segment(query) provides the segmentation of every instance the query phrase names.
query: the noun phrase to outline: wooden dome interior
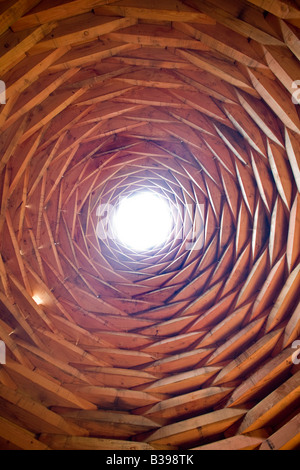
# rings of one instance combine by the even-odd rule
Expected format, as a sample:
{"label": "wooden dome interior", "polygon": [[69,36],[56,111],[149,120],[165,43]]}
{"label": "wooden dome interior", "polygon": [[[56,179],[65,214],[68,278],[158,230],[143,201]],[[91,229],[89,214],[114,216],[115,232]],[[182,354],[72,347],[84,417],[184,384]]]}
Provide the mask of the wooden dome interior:
{"label": "wooden dome interior", "polygon": [[[0,0],[0,73],[5,101],[0,106],[0,338],[6,354],[0,369],[0,449],[26,449],[178,450],[185,449],[300,449],[300,374],[297,351],[300,328],[299,290],[300,284],[300,66],[300,4],[298,0],[158,0]],[[162,246],[140,253],[128,249],[112,237],[105,237],[109,217],[119,198],[146,189],[164,198],[175,212],[172,235]]]}

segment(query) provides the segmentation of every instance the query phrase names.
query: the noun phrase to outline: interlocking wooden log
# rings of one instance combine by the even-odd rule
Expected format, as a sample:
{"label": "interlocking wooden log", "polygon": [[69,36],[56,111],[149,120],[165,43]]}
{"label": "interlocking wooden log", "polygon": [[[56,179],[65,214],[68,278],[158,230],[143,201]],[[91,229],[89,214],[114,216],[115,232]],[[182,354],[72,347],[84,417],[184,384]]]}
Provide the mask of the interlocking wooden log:
{"label": "interlocking wooden log", "polygon": [[[299,426],[300,288],[300,107],[300,8],[297,0],[159,0],[11,0],[0,4],[0,449],[53,450],[171,451],[300,449]],[[172,212],[172,227],[166,241],[143,252],[122,243],[111,230],[114,212],[120,199],[143,191],[162,197]]]}

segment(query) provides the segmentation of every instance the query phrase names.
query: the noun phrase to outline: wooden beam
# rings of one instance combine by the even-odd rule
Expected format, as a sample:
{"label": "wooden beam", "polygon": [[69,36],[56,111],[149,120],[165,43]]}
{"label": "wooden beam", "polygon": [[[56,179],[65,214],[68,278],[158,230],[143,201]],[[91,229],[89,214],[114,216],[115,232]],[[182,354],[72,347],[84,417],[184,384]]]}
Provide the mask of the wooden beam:
{"label": "wooden beam", "polygon": [[[114,63],[125,63],[125,65],[129,65],[131,61],[124,58],[123,62],[119,55],[128,51],[139,49],[139,45],[125,44],[116,42],[116,43],[107,42],[103,41],[100,45],[97,39],[94,44],[90,43],[88,49],[85,44],[71,47],[67,46],[69,50],[49,68],[49,72],[75,68],[97,63],[106,59],[110,59],[109,62]],[[60,47],[58,51],[63,50]],[[117,56],[114,61],[114,56]]]}
{"label": "wooden beam", "polygon": [[299,193],[300,193],[300,150],[299,152],[300,144],[300,140],[298,136],[293,133],[293,132],[286,128],[285,131],[285,140],[286,150],[289,160],[290,164]]}
{"label": "wooden beam", "polygon": [[223,344],[217,347],[207,360],[207,365],[215,365],[236,356],[236,355],[241,353],[245,348],[249,344],[254,341],[262,327],[266,319],[262,318],[251,322],[241,329],[237,333],[232,335],[229,339],[225,340]]}
{"label": "wooden beam", "polygon": [[237,178],[238,183],[246,206],[249,212],[251,220],[254,216],[255,204],[256,198],[255,183],[253,177],[249,173],[245,167],[245,166],[241,164],[239,160],[236,160],[235,162]]}
{"label": "wooden beam", "polygon": [[272,179],[269,173],[269,168],[267,162],[263,161],[259,155],[255,152],[251,150],[251,161],[254,175],[259,192],[262,201],[269,214],[271,214],[273,209],[274,189],[274,184]]}
{"label": "wooden beam", "polygon": [[202,414],[205,410],[217,405],[220,401],[230,394],[231,390],[230,388],[218,387],[207,387],[207,388],[167,399],[153,406],[146,412],[146,416],[159,422],[165,424],[184,419],[184,417],[188,416],[194,413]]}
{"label": "wooden beam", "polygon": [[16,360],[25,366],[29,367],[33,366],[32,365],[29,360],[24,354],[22,357],[22,354],[18,346],[13,337],[10,337],[13,335],[14,331],[11,327],[2,320],[0,320],[0,335],[1,339],[4,343],[8,351],[10,351]]}
{"label": "wooden beam", "polygon": [[266,214],[262,203],[259,199],[256,207],[253,222],[252,244],[252,258],[254,262],[258,257],[266,245],[267,231],[268,224]]}
{"label": "wooden beam", "polygon": [[223,26],[219,24],[217,26],[193,25],[180,22],[174,22],[173,25],[175,29],[185,34],[194,38],[210,48],[227,57],[231,60],[236,61],[248,67],[261,69],[263,70],[267,68],[262,57],[249,45],[247,39]]}
{"label": "wooden beam", "polygon": [[0,299],[2,303],[9,312],[10,314],[15,320],[18,324],[26,333],[32,340],[35,345],[42,348],[42,343],[36,332],[35,333],[25,317],[25,313],[21,311],[19,307],[13,302],[13,298],[9,298],[0,291]]}
{"label": "wooden beam", "polygon": [[149,20],[153,22],[158,21],[166,21],[170,22],[175,21],[189,22],[199,24],[215,24],[215,20],[209,16],[185,5],[184,3],[180,1],[172,2],[164,0],[164,2],[153,0],[150,7],[148,0],[143,0],[132,2],[128,5],[128,0],[123,0],[114,5],[104,6],[95,8],[95,13],[99,15],[120,16],[137,18],[138,19]]}
{"label": "wooden beam", "polygon": [[251,117],[256,124],[267,137],[279,145],[283,147],[284,145],[284,141],[279,127],[277,118],[267,105],[261,100],[256,99],[247,94],[240,90],[236,90],[237,95],[241,104],[245,110]]}
{"label": "wooden beam", "polygon": [[294,19],[299,20],[300,16],[299,10],[296,6],[291,4],[288,0],[280,0],[276,1],[270,0],[249,0],[249,2],[259,7],[260,8],[269,12],[280,18],[282,18],[293,22]]}
{"label": "wooden beam", "polygon": [[[273,267],[274,264],[282,254],[283,250],[283,245],[286,241],[287,232],[288,228],[288,223],[287,218],[285,214],[285,210],[284,203],[278,194],[275,202],[272,213],[271,220],[269,240],[269,246],[270,262]],[[280,231],[278,231],[278,227],[282,227]]]}
{"label": "wooden beam", "polygon": [[280,20],[280,24],[282,33],[286,44],[296,57],[300,60],[300,53],[299,38],[299,34],[298,30],[286,22],[282,20]]}
{"label": "wooden beam", "polygon": [[11,216],[8,210],[6,212],[6,221],[8,229],[9,234],[14,248],[15,254],[21,274],[23,282],[24,285],[29,296],[32,295],[30,283],[29,283],[27,274],[20,251],[20,249],[15,233]]}
{"label": "wooden beam", "polygon": [[[236,261],[232,267],[231,272],[226,281],[222,290],[222,297],[232,292],[235,292],[237,285],[243,282],[246,276],[246,273],[250,262],[251,246],[252,245],[248,244],[244,247],[242,246],[238,253],[235,255]],[[243,223],[241,220],[241,224],[245,223],[245,220]],[[247,224],[246,226],[246,232],[247,230]]]}
{"label": "wooden beam", "polygon": [[242,10],[238,5],[237,2],[234,3],[235,9],[231,7],[231,2],[226,2],[226,4],[217,0],[201,1],[201,4],[195,0],[185,0],[185,3],[205,13],[216,20],[217,22],[247,38],[250,38],[262,44],[278,45],[282,45],[282,42],[278,36],[273,31],[267,30],[263,14],[247,5],[244,5]]}
{"label": "wooden beam", "polygon": [[176,53],[198,67],[202,70],[206,71],[219,78],[225,81],[234,86],[235,86],[256,97],[259,97],[259,95],[251,83],[236,67],[232,67],[232,65],[224,60],[215,58],[212,56],[204,55],[191,51],[183,49],[177,49]]}
{"label": "wooden beam", "polygon": [[264,440],[262,437],[246,436],[238,435],[224,439],[208,444],[196,447],[191,450],[200,451],[225,451],[223,450],[229,451],[252,450],[256,450]]}
{"label": "wooden beam", "polygon": [[159,341],[155,341],[150,345],[145,347],[143,350],[148,353],[153,354],[157,353],[168,354],[172,354],[177,353],[183,351],[191,346],[199,337],[199,333],[194,332],[192,333],[177,334],[175,337],[170,337],[166,339],[163,339]]}
{"label": "wooden beam", "polygon": [[26,127],[26,117],[16,122],[14,126],[10,129],[9,129],[1,135],[2,139],[0,141],[1,150],[0,171],[1,173],[5,166],[9,161],[20,142],[22,138],[24,131]]}
{"label": "wooden beam", "polygon": [[260,291],[261,284],[265,278],[268,271],[269,266],[268,259],[269,258],[267,249],[265,249],[257,260],[253,264],[253,266],[240,291],[240,293],[237,299],[235,307],[236,308],[242,305],[249,300]]}
{"label": "wooden beam", "polygon": [[[237,133],[234,133],[227,129],[223,127],[219,126],[219,124],[213,123],[218,135],[231,152],[237,159],[241,161],[243,165],[248,166],[250,163],[250,159],[248,154],[246,150]],[[234,171],[234,177],[236,174]]]}
{"label": "wooden beam", "polygon": [[36,433],[44,432],[55,433],[66,435],[77,435],[82,436],[87,435],[87,431],[75,424],[67,422],[63,417],[58,415],[43,405],[18,390],[14,390],[0,383],[0,406],[2,409],[2,413],[9,419],[10,415],[18,415],[15,419],[11,416],[12,421],[16,420],[19,424],[24,425],[28,431]]}
{"label": "wooden beam", "polygon": [[67,408],[55,407],[53,411],[69,422],[75,425],[86,429],[90,437],[95,437],[99,438],[125,440],[133,438],[136,435],[151,431],[160,427],[157,423],[146,417],[137,414],[133,415],[125,412],[118,412],[106,410],[89,411],[83,410],[72,410]]}
{"label": "wooden beam", "polygon": [[72,395],[74,394],[84,400],[94,404],[93,408],[84,408],[87,409],[95,409],[100,406],[102,408],[123,410],[126,411],[145,406],[152,405],[160,401],[156,396],[149,393],[135,390],[120,389],[111,387],[91,386],[72,384],[68,384],[67,387],[69,390],[73,391]]}
{"label": "wooden beam", "polygon": [[282,84],[288,91],[292,95],[294,91],[293,87],[293,83],[297,80],[300,75],[300,69],[299,62],[292,54],[287,47],[268,46],[264,46],[263,50],[264,50],[266,61],[268,64],[270,69]]}
{"label": "wooden beam", "polygon": [[285,328],[284,336],[283,347],[287,347],[288,346],[300,336],[300,301],[295,308]]}
{"label": "wooden beam", "polygon": [[286,257],[284,253],[279,260],[274,264],[270,270],[266,279],[262,285],[258,294],[254,302],[251,318],[257,318],[265,311],[274,303],[274,299],[279,290],[282,286],[284,280],[286,265]]}
{"label": "wooden beam", "polygon": [[20,62],[25,58],[25,54],[31,49],[40,41],[46,36],[53,31],[56,26],[56,23],[49,23],[49,24],[41,26],[32,31],[26,36],[20,39],[17,45],[3,55],[0,59],[0,67],[3,75],[7,73],[14,66]]}
{"label": "wooden beam", "polygon": [[123,74],[117,77],[116,80],[124,82],[130,85],[140,86],[145,87],[160,88],[175,89],[180,89],[193,90],[193,88],[175,77],[172,72],[166,71],[159,71],[146,68],[140,71],[132,71],[127,74]]}
{"label": "wooden beam", "polygon": [[45,126],[65,109],[85,92],[84,88],[79,90],[71,92],[67,91],[62,93],[60,92],[48,98],[48,100],[44,101],[43,106],[34,113],[30,119],[30,124],[28,123],[27,128],[25,132],[23,132],[23,136],[21,140],[23,142],[25,141],[42,127]]}
{"label": "wooden beam", "polygon": [[25,172],[28,165],[30,164],[31,160],[35,153],[40,143],[43,136],[43,131],[38,131],[37,135],[31,136],[34,138],[29,139],[28,146],[24,148],[24,157],[22,162],[20,162],[20,167],[15,169],[15,175],[9,187],[8,197],[11,197],[13,192],[14,192],[20,181],[24,172]]}
{"label": "wooden beam", "polygon": [[246,317],[250,309],[251,304],[248,303],[242,307],[235,309],[232,313],[227,315],[217,326],[212,327],[210,331],[199,342],[198,346],[202,348],[211,347],[215,344],[215,345],[222,341],[230,335],[235,333],[242,324]]}
{"label": "wooden beam", "polygon": [[177,373],[188,368],[193,368],[197,366],[200,362],[200,361],[204,359],[211,353],[211,349],[207,348],[208,349],[197,349],[193,351],[190,351],[172,355],[169,357],[163,359],[157,360],[150,364],[145,366],[147,371],[152,372],[158,376],[161,374],[166,375],[170,373]]}
{"label": "wooden beam", "polygon": [[202,296],[199,297],[195,300],[185,309],[183,313],[186,315],[194,314],[202,310],[206,310],[207,309],[213,305],[218,294],[220,292],[223,281],[220,281],[213,286],[205,292],[204,292]]}
{"label": "wooden beam", "polygon": [[300,420],[300,414],[298,414],[279,429],[261,444],[259,450],[293,450],[298,448],[300,443],[300,434],[299,430]]}
{"label": "wooden beam", "polygon": [[264,100],[287,127],[297,134],[300,134],[300,123],[298,115],[290,96],[282,85],[275,81],[261,75],[260,73],[253,69],[248,68],[248,72],[254,87]]}
{"label": "wooden beam", "polygon": [[266,327],[266,332],[270,331],[276,327],[288,313],[296,298],[299,286],[300,276],[300,264],[298,264],[293,270],[290,274],[280,292],[275,302],[273,307],[270,312],[268,317],[268,321]]}
{"label": "wooden beam", "polygon": [[18,104],[18,108],[14,107],[11,112],[9,116],[7,114],[5,122],[3,125],[3,131],[10,126],[21,117],[25,114],[28,113],[36,107],[37,107],[46,99],[66,81],[73,77],[78,71],[78,69],[73,69],[54,77],[53,81],[51,80],[39,80],[38,85],[36,82],[32,88],[27,91],[25,100],[23,100],[23,96],[19,94]]}
{"label": "wooden beam", "polygon": [[248,433],[255,430],[266,427],[275,421],[276,417],[281,415],[283,410],[291,409],[296,403],[298,395],[300,391],[300,371],[293,376],[277,388],[275,390],[262,400],[250,410],[246,414],[237,433]]}
{"label": "wooden beam", "polygon": [[52,32],[51,39],[44,39],[30,49],[30,54],[34,55],[58,48],[88,42],[100,36],[110,33],[119,29],[122,29],[136,24],[137,20],[130,18],[115,18],[97,17],[91,13],[90,15],[89,13],[69,20],[62,20],[54,31]]}
{"label": "wooden beam", "polygon": [[266,158],[266,150],[264,141],[263,136],[256,124],[249,116],[247,112],[240,106],[224,103],[223,108],[226,114],[234,126],[249,144],[251,147],[261,155]]}
{"label": "wooden beam", "polygon": [[182,394],[194,390],[198,388],[210,378],[211,378],[219,371],[219,367],[202,367],[204,368],[199,368],[192,371],[185,372],[178,374],[176,374],[170,377],[164,378],[155,382],[146,388],[145,391],[152,393]]}
{"label": "wooden beam", "polygon": [[104,40],[108,39],[114,41],[133,44],[138,44],[143,46],[158,47],[158,46],[162,48],[169,47],[192,49],[200,51],[209,51],[209,47],[194,39],[190,36],[172,28],[161,26],[159,27],[155,25],[146,24],[144,25],[136,25],[136,26],[115,32],[113,32],[103,36]]}
{"label": "wooden beam", "polygon": [[240,380],[244,377],[246,377],[247,372],[256,366],[271,353],[278,341],[282,333],[282,330],[277,330],[264,336],[249,347],[236,358],[231,361],[228,365],[226,365],[213,381],[213,385],[219,385],[229,383],[239,378]]}
{"label": "wooden beam", "polygon": [[[20,16],[11,6],[29,7],[31,0],[0,0],[3,12],[11,11],[0,26],[12,28],[0,35],[7,102],[0,110],[0,205],[0,248],[0,333],[7,346],[7,364],[0,367],[0,407],[3,420],[8,421],[6,436],[1,435],[6,424],[0,423],[0,447],[27,448],[28,439],[53,449],[146,449],[219,448],[298,447],[298,430],[293,421],[298,398],[298,366],[293,363],[294,343],[299,337],[299,254],[300,126],[298,106],[293,103],[290,88],[297,79],[299,48],[298,17],[282,19],[251,2],[212,0],[154,0],[151,8],[147,0],[56,0],[52,5],[46,0]],[[173,233],[179,235],[181,223],[187,224],[187,233],[159,249],[152,257],[125,252],[112,241],[100,241],[96,231],[98,207],[103,197],[114,204],[119,194],[143,188],[146,183],[169,199],[179,213]],[[193,231],[202,242],[201,251],[186,248]],[[270,9],[280,9],[280,5],[295,6],[288,0],[265,1]],[[203,204],[203,229],[197,231],[198,204]],[[39,289],[45,304],[37,306],[31,295]]]}
{"label": "wooden beam", "polygon": [[[69,365],[70,361],[79,364],[81,363],[100,366],[106,363],[102,361],[98,361],[92,354],[82,350],[79,346],[75,346],[71,343],[67,341],[62,337],[55,341],[56,337],[53,340],[53,336],[46,334],[43,330],[39,330],[39,334],[43,339],[44,344],[47,344],[47,352],[43,349],[39,350],[38,348],[32,346],[21,340],[17,340],[17,343],[25,350],[27,350],[40,357],[54,366],[62,370],[67,374],[77,379],[81,382],[91,384],[89,378],[79,372],[76,368]],[[66,364],[59,358],[61,355],[69,358]],[[62,345],[59,348],[56,344]]]}
{"label": "wooden beam", "polygon": [[297,193],[293,204],[291,210],[290,215],[288,236],[287,243],[287,260],[289,271],[290,272],[295,268],[297,260],[299,256],[300,236],[300,194]]}
{"label": "wooden beam", "polygon": [[[240,406],[245,403],[253,401],[258,395],[263,396],[267,394],[271,383],[275,383],[285,374],[287,374],[292,365],[292,355],[294,350],[290,348],[284,350],[273,358],[269,358],[262,366],[255,371],[237,387],[228,401],[227,406],[231,407]],[[270,355],[269,350],[267,355]],[[273,343],[275,347],[274,341]]]}
{"label": "wooden beam", "polygon": [[130,441],[108,439],[104,439],[89,437],[78,437],[74,436],[70,437],[65,437],[60,435],[50,434],[42,434],[39,438],[40,442],[52,450],[89,450],[124,451],[131,451],[152,450],[155,448],[149,444]]}
{"label": "wooden beam", "polygon": [[29,393],[31,398],[38,402],[43,402],[47,407],[55,405],[62,406],[68,406],[73,408],[86,409],[98,409],[95,405],[89,401],[84,399],[61,386],[56,380],[50,379],[40,374],[38,370],[33,371],[21,365],[14,362],[8,362],[5,366],[8,373],[13,377],[17,377],[18,382],[22,391],[23,389],[27,394]]}

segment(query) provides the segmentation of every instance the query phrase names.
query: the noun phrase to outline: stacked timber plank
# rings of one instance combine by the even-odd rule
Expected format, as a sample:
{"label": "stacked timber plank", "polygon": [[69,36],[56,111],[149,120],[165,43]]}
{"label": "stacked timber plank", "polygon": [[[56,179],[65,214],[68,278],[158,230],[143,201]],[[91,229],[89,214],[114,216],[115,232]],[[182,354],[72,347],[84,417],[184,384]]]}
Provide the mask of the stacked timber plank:
{"label": "stacked timber plank", "polygon": [[[0,5],[0,79],[5,85],[5,103],[0,106],[0,339],[5,346],[5,364],[0,365],[0,449],[104,449],[108,450],[191,449],[300,449],[300,379],[298,346],[300,335],[300,113],[300,9],[297,0],[222,1],[218,0],[59,0],[1,0]],[[145,252],[134,252],[107,234],[111,213],[120,198],[146,189],[163,197],[173,211],[173,231],[164,245]]]}

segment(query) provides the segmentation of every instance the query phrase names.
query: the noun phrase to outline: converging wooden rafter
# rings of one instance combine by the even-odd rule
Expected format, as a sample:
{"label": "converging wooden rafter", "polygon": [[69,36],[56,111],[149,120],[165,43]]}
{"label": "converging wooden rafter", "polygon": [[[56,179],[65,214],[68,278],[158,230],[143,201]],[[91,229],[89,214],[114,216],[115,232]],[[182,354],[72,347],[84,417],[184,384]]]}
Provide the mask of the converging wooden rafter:
{"label": "converging wooden rafter", "polygon": [[[300,5],[298,0],[181,0],[58,0],[0,0],[0,129],[0,362],[0,449],[196,450],[300,449],[300,368],[300,193]],[[165,243],[144,253],[129,249],[109,233],[110,216],[119,199],[146,189],[166,200],[173,214],[173,229]]]}

